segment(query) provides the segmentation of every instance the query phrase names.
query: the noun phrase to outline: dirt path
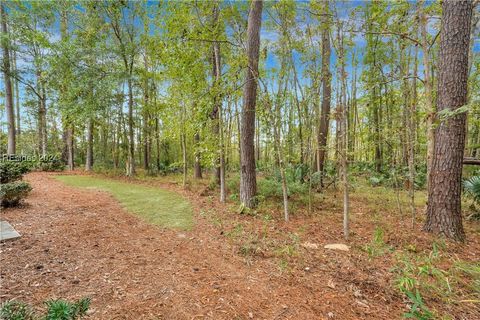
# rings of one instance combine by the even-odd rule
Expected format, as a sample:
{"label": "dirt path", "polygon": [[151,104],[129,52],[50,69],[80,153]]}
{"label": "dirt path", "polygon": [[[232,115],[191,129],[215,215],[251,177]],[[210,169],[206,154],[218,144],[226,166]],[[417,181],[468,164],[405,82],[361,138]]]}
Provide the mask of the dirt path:
{"label": "dirt path", "polygon": [[178,232],[149,225],[128,213],[108,194],[97,191],[68,187],[43,173],[31,173],[27,178],[34,188],[24,207],[4,210],[1,218],[8,220],[22,235],[21,239],[1,244],[1,285],[0,300],[18,299],[39,305],[45,300],[55,298],[75,299],[86,296],[92,297],[92,309],[89,317],[93,319],[327,319],[373,319],[398,318],[403,306],[397,301],[382,297],[368,306],[357,304],[352,292],[338,288],[334,290],[327,285],[329,275],[319,267],[303,274],[281,273],[263,261],[249,265],[236,253],[217,229],[210,225],[196,212],[197,226],[190,232]]}

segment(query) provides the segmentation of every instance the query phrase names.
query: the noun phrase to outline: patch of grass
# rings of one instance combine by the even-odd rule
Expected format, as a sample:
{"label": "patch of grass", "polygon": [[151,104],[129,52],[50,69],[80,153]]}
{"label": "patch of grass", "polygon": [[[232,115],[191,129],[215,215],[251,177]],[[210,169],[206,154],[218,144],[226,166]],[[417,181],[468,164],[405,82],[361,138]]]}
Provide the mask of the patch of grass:
{"label": "patch of grass", "polygon": [[74,176],[62,175],[54,177],[64,183],[71,186],[99,190],[109,192],[129,211],[139,216],[149,223],[175,229],[187,230],[192,228],[193,224],[193,211],[190,203],[181,196],[173,192],[163,189],[144,186],[95,177],[83,176]]}

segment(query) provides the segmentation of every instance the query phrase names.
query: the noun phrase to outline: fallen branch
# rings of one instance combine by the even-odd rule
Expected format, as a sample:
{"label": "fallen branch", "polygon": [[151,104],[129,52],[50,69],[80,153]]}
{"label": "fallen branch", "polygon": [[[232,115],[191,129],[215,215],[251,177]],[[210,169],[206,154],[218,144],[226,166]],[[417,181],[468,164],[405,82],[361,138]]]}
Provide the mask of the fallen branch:
{"label": "fallen branch", "polygon": [[466,165],[480,165],[480,159],[476,159],[472,157],[465,157],[463,160],[463,164]]}

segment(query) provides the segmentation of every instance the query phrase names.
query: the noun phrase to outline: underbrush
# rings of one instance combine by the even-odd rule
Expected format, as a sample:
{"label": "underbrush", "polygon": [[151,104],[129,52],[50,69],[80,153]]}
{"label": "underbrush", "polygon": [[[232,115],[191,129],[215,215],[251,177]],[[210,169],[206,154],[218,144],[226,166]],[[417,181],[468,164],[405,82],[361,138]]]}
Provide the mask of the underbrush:
{"label": "underbrush", "polygon": [[404,316],[408,318],[421,319],[454,319],[454,317],[448,314],[437,312],[433,306],[428,306],[429,302],[444,305],[448,305],[450,309],[456,309],[461,312],[468,312],[468,307],[476,308],[480,302],[480,263],[468,262],[440,252],[445,245],[441,243],[434,243],[431,251],[424,254],[408,251],[395,254],[396,263],[392,271],[395,275],[394,284],[395,288],[404,294],[409,301],[410,309]]}

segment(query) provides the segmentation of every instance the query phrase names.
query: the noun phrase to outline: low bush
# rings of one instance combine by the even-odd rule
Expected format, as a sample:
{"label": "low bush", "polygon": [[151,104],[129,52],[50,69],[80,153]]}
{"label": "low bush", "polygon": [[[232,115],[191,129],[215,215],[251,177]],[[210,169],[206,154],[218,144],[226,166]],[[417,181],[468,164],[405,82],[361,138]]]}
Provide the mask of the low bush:
{"label": "low bush", "polygon": [[90,305],[90,298],[84,298],[74,302],[70,302],[63,300],[50,300],[45,302],[46,309],[44,315],[36,313],[31,306],[19,301],[8,301],[1,305],[0,312],[0,319],[5,320],[72,320],[79,319],[86,315]]}
{"label": "low bush", "polygon": [[24,162],[8,161],[2,161],[0,164],[0,182],[3,184],[15,181],[21,179],[24,174],[30,171],[30,167],[28,163]]}
{"label": "low bush", "polygon": [[10,207],[18,205],[22,199],[26,197],[32,189],[30,185],[26,182],[22,181],[17,181],[1,184],[0,189],[0,199],[2,207]]}

